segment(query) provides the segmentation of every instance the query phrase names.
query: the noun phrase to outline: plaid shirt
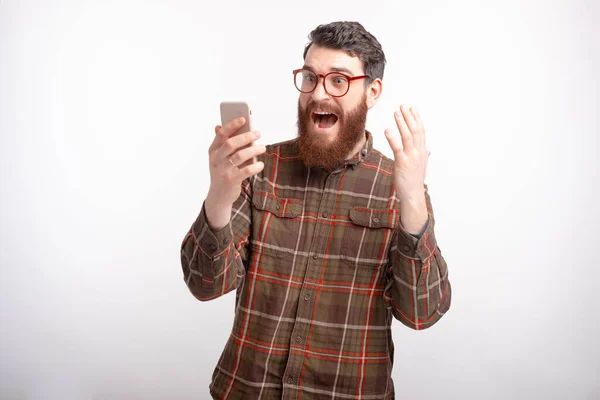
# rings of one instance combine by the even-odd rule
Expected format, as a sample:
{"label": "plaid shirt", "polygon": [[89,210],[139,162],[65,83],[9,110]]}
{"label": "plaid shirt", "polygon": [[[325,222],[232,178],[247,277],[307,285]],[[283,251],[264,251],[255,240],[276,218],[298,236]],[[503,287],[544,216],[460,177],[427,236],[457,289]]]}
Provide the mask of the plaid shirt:
{"label": "plaid shirt", "polygon": [[394,389],[391,377],[394,349],[391,332],[392,316],[412,329],[424,329],[434,324],[450,308],[451,292],[446,263],[435,240],[431,202],[425,185],[425,194],[429,216],[425,231],[418,239],[405,231],[400,224],[399,206],[393,187],[393,161],[372,148],[372,136],[367,132],[367,142],[360,153],[333,171],[307,168],[299,157],[296,140],[269,146],[260,159],[266,164],[263,171],[243,182],[241,195],[234,204],[230,224],[217,232],[208,227],[204,208],[182,242],[181,259],[185,282],[194,296],[203,302],[236,290],[236,303],[233,329],[212,376],[210,394],[217,399],[321,399],[394,399]]}

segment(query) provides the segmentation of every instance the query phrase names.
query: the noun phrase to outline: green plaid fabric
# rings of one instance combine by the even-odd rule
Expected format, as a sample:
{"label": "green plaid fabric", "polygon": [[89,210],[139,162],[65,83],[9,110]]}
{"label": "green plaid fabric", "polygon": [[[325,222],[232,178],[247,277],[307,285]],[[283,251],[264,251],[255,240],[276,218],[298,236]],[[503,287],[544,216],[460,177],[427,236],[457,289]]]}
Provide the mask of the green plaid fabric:
{"label": "green plaid fabric", "polygon": [[450,308],[451,292],[446,263],[435,240],[433,212],[426,185],[425,190],[429,216],[426,229],[418,239],[401,228],[399,206],[393,187],[393,161],[372,148],[372,135],[367,132],[368,139],[364,149],[352,159],[332,171],[305,167],[299,156],[296,140],[271,145],[259,159],[266,163],[263,172],[243,182],[242,193],[234,205],[230,225],[218,231],[212,231],[207,224],[204,208],[183,240],[181,254],[184,279],[192,294],[201,301],[208,301],[236,289],[236,305],[233,329],[212,376],[210,394],[217,399],[321,399],[394,399],[394,388],[391,376],[394,348],[391,332],[392,316],[412,329],[424,329],[434,324]]}

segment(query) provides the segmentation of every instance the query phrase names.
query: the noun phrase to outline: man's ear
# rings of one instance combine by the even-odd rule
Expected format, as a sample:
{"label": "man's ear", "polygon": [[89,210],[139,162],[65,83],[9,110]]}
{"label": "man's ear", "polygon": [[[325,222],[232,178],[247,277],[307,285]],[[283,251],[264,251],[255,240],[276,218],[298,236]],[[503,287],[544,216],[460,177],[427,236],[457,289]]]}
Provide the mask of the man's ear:
{"label": "man's ear", "polygon": [[378,78],[371,82],[366,92],[366,98],[367,96],[366,102],[368,108],[370,109],[375,106],[382,92],[382,80]]}

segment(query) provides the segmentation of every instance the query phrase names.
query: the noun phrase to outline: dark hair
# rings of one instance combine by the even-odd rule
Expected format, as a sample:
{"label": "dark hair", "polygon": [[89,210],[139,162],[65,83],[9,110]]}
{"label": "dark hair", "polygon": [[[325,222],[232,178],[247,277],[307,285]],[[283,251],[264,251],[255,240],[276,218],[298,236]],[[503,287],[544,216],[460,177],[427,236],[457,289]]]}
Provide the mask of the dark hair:
{"label": "dark hair", "polygon": [[308,37],[310,41],[306,46],[304,51],[303,58],[305,59],[309,48],[314,44],[318,46],[335,49],[345,50],[349,55],[353,57],[357,56],[363,63],[365,74],[369,75],[370,79],[365,79],[365,84],[369,84],[373,80],[378,78],[383,79],[384,70],[386,61],[380,42],[358,22],[342,21],[326,24],[320,25],[311,32]]}

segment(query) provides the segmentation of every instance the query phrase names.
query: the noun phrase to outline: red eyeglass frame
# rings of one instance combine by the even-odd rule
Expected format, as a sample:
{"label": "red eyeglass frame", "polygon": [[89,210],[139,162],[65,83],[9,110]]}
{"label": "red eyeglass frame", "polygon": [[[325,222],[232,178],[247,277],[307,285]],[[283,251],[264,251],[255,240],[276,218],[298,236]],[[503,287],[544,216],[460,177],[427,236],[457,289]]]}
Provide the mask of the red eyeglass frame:
{"label": "red eyeglass frame", "polygon": [[[318,78],[322,78],[323,87],[326,93],[331,96],[337,98],[342,97],[347,94],[350,88],[350,82],[354,80],[366,78],[370,78],[370,75],[364,75],[352,77],[340,72],[334,71],[328,73],[324,75],[322,74],[318,74],[311,70],[305,68],[301,68],[292,71],[294,76],[294,87],[302,93],[311,93],[315,90],[318,85],[318,81],[314,88],[308,92],[301,91],[296,85],[296,75],[300,72],[304,70],[311,72],[317,76]],[[340,95],[334,95],[328,92],[325,85],[325,80],[327,76],[332,74],[336,74],[341,75],[348,79],[348,86],[346,92]]]}

